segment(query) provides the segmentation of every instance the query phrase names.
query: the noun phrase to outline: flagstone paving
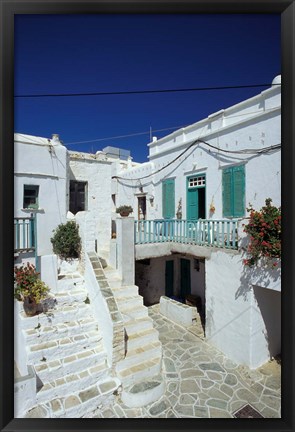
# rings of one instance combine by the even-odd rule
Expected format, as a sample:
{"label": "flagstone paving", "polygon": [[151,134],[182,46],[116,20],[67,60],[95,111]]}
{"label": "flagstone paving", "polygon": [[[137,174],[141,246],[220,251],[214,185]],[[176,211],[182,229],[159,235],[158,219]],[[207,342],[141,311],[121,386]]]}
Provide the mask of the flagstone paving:
{"label": "flagstone paving", "polygon": [[143,408],[128,408],[121,401],[118,395],[113,404],[102,410],[98,409],[84,417],[109,418],[202,418],[234,418],[233,413],[248,404],[255,408],[264,418],[281,418],[281,385],[280,364],[274,360],[255,370],[240,366],[226,358],[223,354],[201,338],[202,332],[200,327],[187,329],[173,323],[162,316],[159,311],[159,305],[149,307],[149,315],[154,321],[155,328],[159,331],[159,337],[163,347],[163,373],[166,383],[166,390],[164,395],[157,401]]}

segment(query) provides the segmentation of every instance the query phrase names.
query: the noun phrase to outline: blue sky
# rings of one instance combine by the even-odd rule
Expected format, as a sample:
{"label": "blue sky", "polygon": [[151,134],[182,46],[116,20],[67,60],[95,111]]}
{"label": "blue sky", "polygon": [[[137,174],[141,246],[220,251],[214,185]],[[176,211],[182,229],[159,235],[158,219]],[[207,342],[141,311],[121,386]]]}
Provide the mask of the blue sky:
{"label": "blue sky", "polygon": [[[106,92],[248,85],[270,83],[280,71],[280,15],[198,15],[17,15],[15,19],[15,95],[33,94]],[[168,93],[41,98],[15,98],[15,132],[47,137],[57,132],[66,146],[71,150],[95,152],[109,145],[130,150],[135,161],[142,162],[147,159],[150,126],[154,136],[161,137],[180,127],[191,124],[213,113],[257,94],[266,87],[256,88]],[[123,138],[114,137],[145,132],[145,134]],[[69,143],[93,140],[100,141],[78,144]],[[164,132],[156,130],[170,128]]]}

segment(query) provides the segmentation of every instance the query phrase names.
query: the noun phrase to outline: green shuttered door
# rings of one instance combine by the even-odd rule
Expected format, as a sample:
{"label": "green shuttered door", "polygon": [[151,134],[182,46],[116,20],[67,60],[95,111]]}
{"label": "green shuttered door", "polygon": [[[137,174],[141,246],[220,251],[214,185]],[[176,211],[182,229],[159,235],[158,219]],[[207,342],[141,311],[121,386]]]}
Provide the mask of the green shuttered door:
{"label": "green shuttered door", "polygon": [[244,165],[235,167],[228,168],[223,170],[222,180],[223,184],[223,217],[239,217],[244,216],[245,212],[245,169]]}
{"label": "green shuttered door", "polygon": [[174,179],[168,179],[164,181],[163,182],[162,186],[163,210],[163,218],[166,219],[170,219],[174,217],[175,215],[175,188]]}

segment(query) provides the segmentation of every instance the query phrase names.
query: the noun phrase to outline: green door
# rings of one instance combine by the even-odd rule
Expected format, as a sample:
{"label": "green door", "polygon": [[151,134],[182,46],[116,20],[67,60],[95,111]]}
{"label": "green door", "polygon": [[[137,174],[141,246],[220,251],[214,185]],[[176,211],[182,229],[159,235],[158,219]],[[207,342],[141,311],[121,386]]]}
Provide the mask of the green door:
{"label": "green door", "polygon": [[162,198],[163,214],[163,218],[166,219],[170,219],[174,218],[175,214],[175,186],[174,179],[168,179],[162,182]]}
{"label": "green door", "polygon": [[181,297],[184,299],[187,295],[191,294],[191,286],[190,267],[190,260],[185,259],[181,259]]}
{"label": "green door", "polygon": [[165,274],[165,295],[168,297],[172,297],[174,293],[173,287],[174,283],[174,261],[172,260],[168,261],[166,261]]}
{"label": "green door", "polygon": [[187,198],[187,220],[197,220],[198,218],[198,190],[196,189],[188,189]]}
{"label": "green door", "polygon": [[187,220],[196,220],[200,218],[205,220],[206,214],[205,204],[206,186],[206,178],[204,174],[197,175],[188,177],[187,182]]}

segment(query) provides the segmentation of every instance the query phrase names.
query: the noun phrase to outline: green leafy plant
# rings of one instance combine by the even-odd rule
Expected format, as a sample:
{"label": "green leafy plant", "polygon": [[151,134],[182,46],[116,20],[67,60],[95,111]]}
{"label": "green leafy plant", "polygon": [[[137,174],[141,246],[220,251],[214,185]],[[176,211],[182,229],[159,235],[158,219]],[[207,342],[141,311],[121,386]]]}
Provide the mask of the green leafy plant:
{"label": "green leafy plant", "polygon": [[36,270],[35,266],[29,263],[25,267],[24,265],[14,268],[14,278],[15,288],[14,295],[16,299],[24,301],[26,298],[38,304],[42,299],[46,298],[49,291],[49,287],[45,283],[39,279],[39,274]]}
{"label": "green leafy plant", "polygon": [[132,206],[128,205],[123,205],[116,208],[116,213],[125,214],[129,213],[128,214],[133,212],[133,210]]}
{"label": "green leafy plant", "polygon": [[63,259],[79,258],[81,251],[81,239],[79,233],[79,229],[75,221],[68,221],[67,223],[61,224],[54,230],[54,234],[51,240],[53,247],[53,252]]}
{"label": "green leafy plant", "polygon": [[[243,260],[244,264],[250,267],[256,265],[259,259],[263,257],[271,259],[274,258],[281,259],[281,207],[276,207],[271,204],[272,200],[269,198],[265,200],[265,205],[259,212],[253,209],[252,205],[246,210],[250,212],[249,223],[244,226],[244,230],[250,237],[250,242],[247,251],[249,258]],[[277,266],[277,262],[273,262],[273,267]]]}

